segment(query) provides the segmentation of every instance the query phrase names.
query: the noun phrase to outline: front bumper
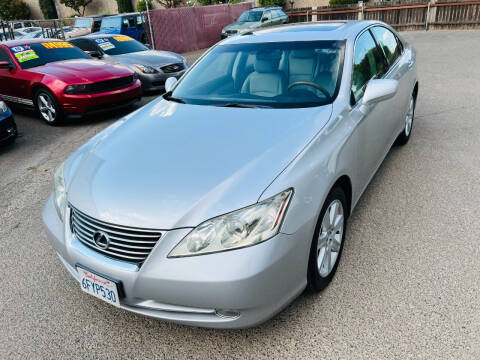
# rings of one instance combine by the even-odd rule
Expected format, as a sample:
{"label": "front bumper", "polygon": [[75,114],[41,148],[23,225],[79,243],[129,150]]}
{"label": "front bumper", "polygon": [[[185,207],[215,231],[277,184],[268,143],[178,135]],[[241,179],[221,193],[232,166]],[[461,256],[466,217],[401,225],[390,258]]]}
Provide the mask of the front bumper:
{"label": "front bumper", "polygon": [[207,255],[172,259],[167,258],[168,252],[192,229],[181,229],[166,231],[147,259],[141,267],[108,258],[82,245],[72,234],[68,225],[64,225],[58,217],[51,197],[43,210],[43,219],[48,236],[64,265],[74,278],[78,280],[78,276],[75,266],[79,264],[98,273],[121,281],[125,296],[120,300],[122,309],[151,317],[188,325],[218,328],[240,328],[254,326],[267,320],[277,313],[302,292],[306,285],[307,260],[311,237],[300,232],[293,235],[280,234],[266,242],[247,248]]}
{"label": "front bumper", "polygon": [[139,78],[142,84],[142,90],[145,92],[164,91],[165,87],[165,81],[170,77],[174,77],[178,79],[185,73],[187,69],[185,69],[175,73],[164,73],[160,72],[152,74],[148,74],[137,72]]}
{"label": "front bumper", "polygon": [[11,142],[12,140],[16,138],[18,134],[16,124],[13,117],[13,116],[9,109],[6,114],[2,115],[2,118],[0,118],[0,145]]}
{"label": "front bumper", "polygon": [[141,98],[142,93],[141,82],[138,80],[131,85],[125,88],[107,92],[92,94],[83,94],[75,95],[63,94],[58,99],[67,117],[80,117],[91,113],[95,113],[101,111],[107,111],[111,109],[129,105]]}

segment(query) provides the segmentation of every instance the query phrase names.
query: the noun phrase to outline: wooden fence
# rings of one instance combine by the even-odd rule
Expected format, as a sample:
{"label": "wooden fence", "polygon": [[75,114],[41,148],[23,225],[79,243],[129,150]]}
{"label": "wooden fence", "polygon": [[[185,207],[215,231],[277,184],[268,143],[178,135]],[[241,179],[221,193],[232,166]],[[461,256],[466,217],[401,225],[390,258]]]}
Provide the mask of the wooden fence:
{"label": "wooden fence", "polygon": [[409,0],[378,3],[368,2],[369,3],[310,8],[294,9],[288,12],[290,22],[320,21],[323,20],[355,20],[359,19],[383,21],[400,30],[431,29],[470,28],[480,27],[480,1],[462,0],[436,0],[427,1]]}

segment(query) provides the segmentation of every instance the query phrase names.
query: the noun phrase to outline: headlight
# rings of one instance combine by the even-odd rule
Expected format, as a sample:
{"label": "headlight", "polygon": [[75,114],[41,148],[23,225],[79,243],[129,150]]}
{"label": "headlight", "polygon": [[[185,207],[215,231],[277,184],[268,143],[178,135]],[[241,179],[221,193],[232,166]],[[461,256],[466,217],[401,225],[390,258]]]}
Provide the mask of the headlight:
{"label": "headlight", "polygon": [[66,206],[66,200],[67,196],[64,175],[64,169],[65,163],[62,163],[56,171],[54,176],[53,193],[53,198],[56,210],[61,220],[64,221]]}
{"label": "headlight", "polygon": [[8,108],[5,102],[4,101],[0,101],[0,114],[2,113],[6,113],[4,112],[8,111]]}
{"label": "headlight", "polygon": [[257,244],[267,240],[278,234],[293,193],[292,188],[261,202],[243,209],[205,221],[190,232],[170,253],[167,257],[179,257],[200,255],[241,248]]}
{"label": "headlight", "polygon": [[65,93],[68,94],[77,94],[86,92],[88,88],[87,89],[87,85],[70,85],[65,89]]}
{"label": "headlight", "polygon": [[157,70],[150,66],[146,65],[135,64],[134,66],[140,71],[144,73],[149,74],[156,73],[157,71]]}

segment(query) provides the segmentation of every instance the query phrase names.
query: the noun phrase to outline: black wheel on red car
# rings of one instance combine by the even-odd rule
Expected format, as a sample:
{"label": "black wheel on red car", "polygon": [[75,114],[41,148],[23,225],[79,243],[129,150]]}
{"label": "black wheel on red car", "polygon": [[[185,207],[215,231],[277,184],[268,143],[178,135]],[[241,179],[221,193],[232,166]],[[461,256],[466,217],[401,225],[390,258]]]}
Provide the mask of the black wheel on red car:
{"label": "black wheel on red car", "polygon": [[63,113],[61,108],[53,95],[49,91],[41,89],[36,91],[34,96],[35,106],[42,119],[48,124],[54,126],[58,125],[62,122],[63,118]]}

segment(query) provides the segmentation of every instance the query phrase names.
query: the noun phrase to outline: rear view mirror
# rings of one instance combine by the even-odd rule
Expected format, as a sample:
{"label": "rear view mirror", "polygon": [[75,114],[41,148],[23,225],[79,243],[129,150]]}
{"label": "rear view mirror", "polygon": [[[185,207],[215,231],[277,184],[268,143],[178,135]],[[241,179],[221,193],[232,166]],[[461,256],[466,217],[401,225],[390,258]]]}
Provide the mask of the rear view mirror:
{"label": "rear view mirror", "polygon": [[368,106],[379,102],[387,100],[393,97],[396,93],[398,89],[398,81],[389,79],[378,79],[374,80],[370,80],[366,88],[362,101],[362,106],[363,110],[362,112],[366,111]]}
{"label": "rear view mirror", "polygon": [[86,51],[87,54],[94,58],[100,59],[104,56],[98,51]]}
{"label": "rear view mirror", "polygon": [[177,79],[174,77],[170,77],[166,80],[165,85],[165,91],[168,92],[172,90],[177,82]]}

